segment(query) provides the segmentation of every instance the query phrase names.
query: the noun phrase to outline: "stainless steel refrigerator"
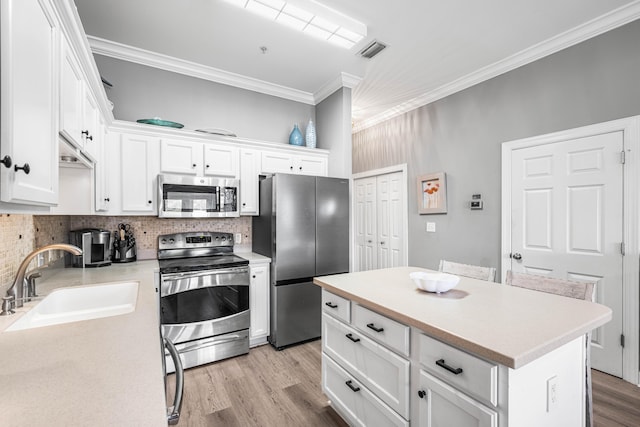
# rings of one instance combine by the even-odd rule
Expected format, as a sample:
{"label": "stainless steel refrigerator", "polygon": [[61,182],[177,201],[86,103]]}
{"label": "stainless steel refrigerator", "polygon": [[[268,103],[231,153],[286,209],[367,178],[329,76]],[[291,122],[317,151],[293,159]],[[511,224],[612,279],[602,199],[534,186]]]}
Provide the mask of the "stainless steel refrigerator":
{"label": "stainless steel refrigerator", "polygon": [[347,179],[281,174],[276,174],[260,181],[260,215],[253,218],[252,229],[253,251],[271,258],[270,315],[270,331],[269,342],[278,349],[294,344],[318,338],[321,334],[321,289],[312,283],[313,277],[348,272],[349,268],[349,185]]}

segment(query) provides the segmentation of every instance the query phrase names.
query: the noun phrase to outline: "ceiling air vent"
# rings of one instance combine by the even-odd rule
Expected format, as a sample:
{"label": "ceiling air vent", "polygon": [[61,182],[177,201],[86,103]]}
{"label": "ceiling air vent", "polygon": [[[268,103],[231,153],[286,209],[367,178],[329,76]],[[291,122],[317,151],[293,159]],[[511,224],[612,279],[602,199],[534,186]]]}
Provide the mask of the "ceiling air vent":
{"label": "ceiling air vent", "polygon": [[370,59],[375,56],[387,47],[387,45],[381,42],[374,40],[368,45],[359,52],[359,55],[365,58]]}

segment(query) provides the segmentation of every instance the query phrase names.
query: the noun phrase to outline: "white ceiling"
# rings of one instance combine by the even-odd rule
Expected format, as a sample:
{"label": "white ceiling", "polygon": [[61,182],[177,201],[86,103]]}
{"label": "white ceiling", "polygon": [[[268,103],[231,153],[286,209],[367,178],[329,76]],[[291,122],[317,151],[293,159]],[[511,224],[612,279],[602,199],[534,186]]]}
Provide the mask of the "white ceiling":
{"label": "white ceiling", "polygon": [[[322,0],[322,3],[364,23],[368,28],[368,36],[351,50],[346,50],[280,25],[218,0],[75,0],[79,14],[95,52],[171,69],[209,79],[313,104],[343,84],[353,87],[353,119],[356,130],[455,92],[640,17],[640,0],[445,0]],[[356,53],[374,39],[387,43],[389,47],[373,59],[360,58]],[[268,47],[267,54],[262,53],[260,46]]]}

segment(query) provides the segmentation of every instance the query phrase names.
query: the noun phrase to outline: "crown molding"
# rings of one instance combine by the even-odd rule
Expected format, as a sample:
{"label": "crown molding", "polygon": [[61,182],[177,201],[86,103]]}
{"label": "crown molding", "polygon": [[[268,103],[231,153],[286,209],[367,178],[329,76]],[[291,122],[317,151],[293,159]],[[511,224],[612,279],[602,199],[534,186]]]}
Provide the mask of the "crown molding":
{"label": "crown molding", "polygon": [[362,80],[362,78],[351,74],[342,72],[337,78],[327,83],[314,93],[314,99],[316,105],[321,102],[332,94],[337,90],[343,87],[352,89],[358,85]]}
{"label": "crown molding", "polygon": [[533,46],[451,82],[389,109],[379,114],[355,123],[351,132],[356,133],[390,119],[453,94],[530,63],[609,31],[640,18],[640,0],[628,4]]}
{"label": "crown molding", "polygon": [[315,96],[311,93],[302,91],[248,77],[192,62],[127,45],[92,36],[87,36],[92,52],[96,54],[156,68],[206,80],[282,98],[315,106]]}

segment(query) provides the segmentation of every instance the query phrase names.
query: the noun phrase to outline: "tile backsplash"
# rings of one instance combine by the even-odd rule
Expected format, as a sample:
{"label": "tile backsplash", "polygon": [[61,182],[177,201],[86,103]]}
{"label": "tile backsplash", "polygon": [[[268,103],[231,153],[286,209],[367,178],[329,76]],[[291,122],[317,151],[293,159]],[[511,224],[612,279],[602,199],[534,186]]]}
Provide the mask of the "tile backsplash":
{"label": "tile backsplash", "polygon": [[[137,244],[138,259],[156,258],[158,235],[178,232],[199,231],[216,231],[242,234],[242,242],[235,245],[235,252],[249,252],[252,248],[252,217],[247,217],[216,219],[170,219],[142,216],[70,216],[3,214],[0,217],[0,295],[4,295],[5,290],[13,280],[20,263],[28,254],[36,248],[53,243],[69,243],[68,236],[70,230],[85,228],[99,228],[115,232],[119,223],[129,223]],[[64,254],[59,251],[45,253],[45,263],[61,258]]]}

